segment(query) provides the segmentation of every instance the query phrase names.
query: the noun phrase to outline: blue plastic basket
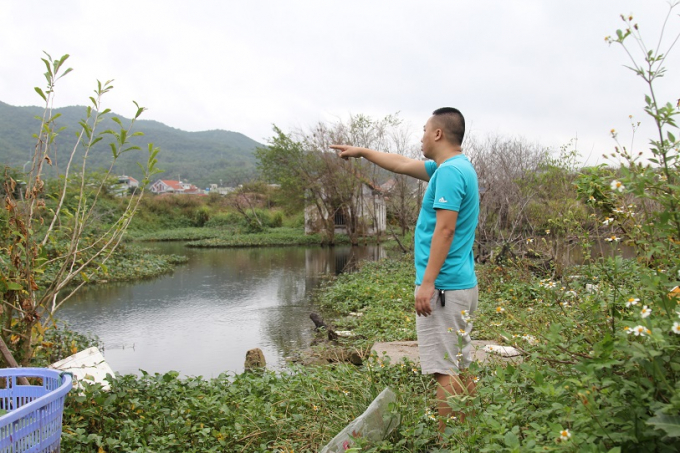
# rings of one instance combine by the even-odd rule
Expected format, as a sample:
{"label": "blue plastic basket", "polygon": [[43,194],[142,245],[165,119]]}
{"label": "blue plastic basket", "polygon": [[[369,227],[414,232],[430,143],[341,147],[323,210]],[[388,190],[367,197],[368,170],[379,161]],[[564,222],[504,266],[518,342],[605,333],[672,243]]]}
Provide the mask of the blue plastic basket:
{"label": "blue plastic basket", "polygon": [[[60,445],[63,408],[66,395],[72,387],[72,377],[59,371],[42,368],[6,368],[0,370],[0,382],[4,379],[4,386],[0,386],[0,408],[8,412],[0,418],[0,453],[21,453],[25,452],[38,453],[51,453],[60,451]],[[33,385],[21,385],[17,383],[18,377],[35,378],[28,381]],[[41,385],[36,384],[41,381]]]}

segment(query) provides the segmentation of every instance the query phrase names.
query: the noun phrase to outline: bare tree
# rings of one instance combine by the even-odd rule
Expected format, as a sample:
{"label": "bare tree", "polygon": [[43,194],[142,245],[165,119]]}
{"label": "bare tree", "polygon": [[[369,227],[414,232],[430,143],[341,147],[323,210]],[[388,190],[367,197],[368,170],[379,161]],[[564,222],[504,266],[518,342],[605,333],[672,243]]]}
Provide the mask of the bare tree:
{"label": "bare tree", "polygon": [[493,242],[510,243],[518,239],[522,229],[531,224],[526,215],[529,204],[537,195],[540,189],[537,185],[527,184],[530,178],[542,169],[550,152],[546,148],[522,138],[509,138],[493,135],[481,140],[473,135],[467,138],[464,148],[477,171],[480,185],[480,214],[478,232],[478,240],[484,242]]}
{"label": "bare tree", "polygon": [[275,127],[275,134],[267,148],[259,148],[256,153],[260,170],[268,180],[281,184],[282,191],[293,197],[306,196],[307,210],[313,210],[325,233],[327,242],[333,243],[336,223],[343,223],[352,244],[358,244],[359,238],[371,230],[378,232],[381,213],[379,181],[383,175],[372,164],[342,160],[329,148],[332,143],[346,143],[365,147],[383,149],[391,147],[391,133],[400,123],[395,114],[378,120],[362,115],[352,115],[349,120],[330,123],[321,122],[305,130],[299,129],[287,134]]}

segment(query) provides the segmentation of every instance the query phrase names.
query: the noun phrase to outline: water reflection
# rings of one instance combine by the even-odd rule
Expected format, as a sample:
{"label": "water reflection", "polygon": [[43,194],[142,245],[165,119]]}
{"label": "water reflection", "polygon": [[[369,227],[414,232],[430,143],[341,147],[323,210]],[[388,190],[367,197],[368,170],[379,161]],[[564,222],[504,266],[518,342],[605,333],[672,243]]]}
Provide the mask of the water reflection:
{"label": "water reflection", "polygon": [[184,375],[215,376],[224,371],[242,372],[246,350],[256,347],[263,349],[269,366],[280,367],[284,365],[284,357],[296,350],[308,346],[311,340],[313,324],[309,319],[309,313],[313,310],[308,297],[324,274],[337,273],[358,259],[379,259],[384,253],[379,247],[296,248],[187,249],[178,244],[161,244],[156,247],[161,253],[177,253],[189,256],[189,263],[178,267],[173,274],[135,284],[110,284],[84,289],[63,307],[58,316],[77,331],[94,333],[104,342],[106,359],[116,372],[137,373],[139,369],[151,372],[179,371]]}

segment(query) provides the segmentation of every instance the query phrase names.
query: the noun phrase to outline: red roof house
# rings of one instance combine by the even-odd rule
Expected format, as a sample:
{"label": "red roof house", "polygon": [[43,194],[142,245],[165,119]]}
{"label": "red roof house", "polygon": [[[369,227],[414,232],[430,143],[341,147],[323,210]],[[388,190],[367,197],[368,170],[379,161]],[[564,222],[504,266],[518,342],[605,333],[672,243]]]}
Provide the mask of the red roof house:
{"label": "red roof house", "polygon": [[202,194],[202,190],[192,184],[175,180],[161,180],[159,179],[150,186],[151,192],[158,194],[170,193],[181,194]]}

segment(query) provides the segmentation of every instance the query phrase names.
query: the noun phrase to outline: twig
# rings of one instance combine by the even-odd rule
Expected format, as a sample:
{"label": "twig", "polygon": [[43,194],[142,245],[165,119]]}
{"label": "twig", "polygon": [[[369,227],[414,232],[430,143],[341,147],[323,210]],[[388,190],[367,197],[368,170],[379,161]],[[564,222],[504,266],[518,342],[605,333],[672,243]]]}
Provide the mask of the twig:
{"label": "twig", "polygon": [[[3,357],[8,364],[13,368],[19,368],[18,364],[14,358],[11,352],[4,341],[0,335],[0,352],[2,353]],[[18,377],[17,379],[20,385],[29,385],[28,380],[24,377]]]}

